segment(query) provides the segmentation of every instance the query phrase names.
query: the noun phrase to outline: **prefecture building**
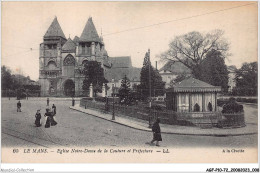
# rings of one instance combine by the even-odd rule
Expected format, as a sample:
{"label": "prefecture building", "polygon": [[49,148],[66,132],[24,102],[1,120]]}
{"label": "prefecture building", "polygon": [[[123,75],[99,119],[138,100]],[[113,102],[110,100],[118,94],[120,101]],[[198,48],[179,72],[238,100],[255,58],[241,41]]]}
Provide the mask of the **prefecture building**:
{"label": "prefecture building", "polygon": [[232,65],[233,66],[229,66],[227,67],[228,71],[228,78],[229,76],[228,83],[228,92],[232,92],[233,90],[236,86],[236,79],[235,81],[236,73],[237,69],[236,66]]}
{"label": "prefecture building", "polygon": [[159,73],[161,76],[164,83],[165,81],[165,88],[169,88],[171,87],[170,85],[172,80],[176,79],[177,76],[182,74],[189,75],[191,74],[191,70],[180,62],[174,61],[168,61],[160,70],[159,68]]}
{"label": "prefecture building", "polygon": [[[102,36],[99,36],[97,32],[91,17],[88,20],[80,36],[81,37],[75,36],[73,40],[70,38],[66,38],[56,17],[53,21],[44,36],[43,41],[40,45],[39,70],[39,82],[41,86],[41,96],[68,96],[73,93],[77,96],[83,96],[82,84],[85,78],[82,73],[84,64],[88,61],[95,61],[99,62],[104,70],[105,78],[109,81],[110,91],[113,85],[119,87],[121,79],[126,75],[130,79],[131,85],[140,83],[140,69],[132,67],[131,58],[130,56],[116,57],[109,57],[104,44]],[[111,91],[106,92],[111,94]]]}

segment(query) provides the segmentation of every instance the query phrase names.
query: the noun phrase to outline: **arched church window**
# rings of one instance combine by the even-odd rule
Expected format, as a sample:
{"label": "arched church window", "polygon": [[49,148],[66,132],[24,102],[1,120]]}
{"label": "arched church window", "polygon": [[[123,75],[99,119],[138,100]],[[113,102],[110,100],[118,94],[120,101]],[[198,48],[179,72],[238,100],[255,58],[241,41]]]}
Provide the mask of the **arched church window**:
{"label": "arched church window", "polygon": [[208,110],[211,112],[213,108],[211,102],[209,102],[208,105]]}
{"label": "arched church window", "polygon": [[49,61],[47,66],[48,66],[49,71],[50,70],[52,70],[56,69],[56,63],[53,61]]}
{"label": "arched church window", "polygon": [[83,43],[81,44],[82,48],[82,54],[85,54],[85,44]]}
{"label": "arched church window", "polygon": [[82,66],[83,65],[88,63],[88,60],[83,60],[82,62]]}
{"label": "arched church window", "polygon": [[65,66],[74,66],[75,64],[75,60],[73,56],[69,54],[69,55],[65,57],[63,64]]}

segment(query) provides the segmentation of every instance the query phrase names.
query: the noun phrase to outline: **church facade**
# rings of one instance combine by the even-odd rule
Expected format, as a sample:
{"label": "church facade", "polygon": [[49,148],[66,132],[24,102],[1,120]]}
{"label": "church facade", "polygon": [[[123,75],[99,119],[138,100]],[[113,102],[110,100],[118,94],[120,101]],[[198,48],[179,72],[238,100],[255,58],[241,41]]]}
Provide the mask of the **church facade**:
{"label": "church facade", "polygon": [[[55,18],[48,29],[43,38],[43,43],[40,44],[39,71],[39,82],[41,86],[41,96],[69,96],[73,95],[78,96],[84,96],[82,88],[84,78],[83,71],[84,64],[88,61],[95,61],[99,62],[104,70],[105,76],[108,79],[110,86],[112,81],[119,80],[122,76],[117,76],[117,80],[111,75],[120,68],[129,71],[134,71],[131,77],[137,82],[140,80],[140,70],[132,67],[132,65],[128,63],[128,68],[118,66],[118,62],[126,61],[131,63],[131,57],[109,57],[104,44],[102,36],[100,37],[97,32],[91,17],[88,20],[80,37],[75,36],[73,40],[70,38],[66,38],[56,17]],[[126,73],[121,75],[127,75]]]}

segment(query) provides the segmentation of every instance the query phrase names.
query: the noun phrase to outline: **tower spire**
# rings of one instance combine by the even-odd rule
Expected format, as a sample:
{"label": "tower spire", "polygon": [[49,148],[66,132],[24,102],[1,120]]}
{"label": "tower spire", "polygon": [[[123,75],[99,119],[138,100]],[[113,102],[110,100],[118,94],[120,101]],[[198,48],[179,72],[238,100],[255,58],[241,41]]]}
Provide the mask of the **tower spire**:
{"label": "tower spire", "polygon": [[66,38],[57,19],[57,16],[55,16],[55,17],[47,31],[44,36],[45,37],[55,37],[59,36],[57,37],[62,37],[66,39]]}
{"label": "tower spire", "polygon": [[89,18],[82,33],[80,37],[80,41],[85,42],[101,42],[101,41],[96,29],[92,20],[92,17],[89,17]]}

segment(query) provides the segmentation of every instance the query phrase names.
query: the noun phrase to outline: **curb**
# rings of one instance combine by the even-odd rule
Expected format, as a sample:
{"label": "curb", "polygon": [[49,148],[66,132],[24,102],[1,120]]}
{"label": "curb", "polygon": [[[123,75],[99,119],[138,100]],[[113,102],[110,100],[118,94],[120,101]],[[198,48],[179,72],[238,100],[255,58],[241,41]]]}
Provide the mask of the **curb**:
{"label": "curb", "polygon": [[[233,134],[212,134],[200,133],[202,134],[196,133],[182,133],[178,132],[180,133],[170,132],[160,132],[163,134],[169,134],[180,135],[184,135],[201,136],[209,136],[220,137],[237,136],[251,135],[258,134],[258,132],[243,133]],[[72,106],[68,107],[73,110],[75,110],[86,114],[100,118],[108,121],[113,122],[117,124],[118,124],[134,129],[148,132],[152,132],[152,131],[147,129],[143,129],[135,127],[125,124],[112,120],[108,119],[98,116],[88,113],[82,111],[77,109]]]}

